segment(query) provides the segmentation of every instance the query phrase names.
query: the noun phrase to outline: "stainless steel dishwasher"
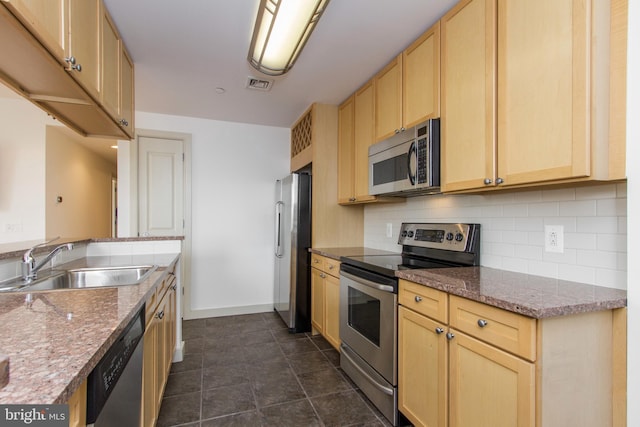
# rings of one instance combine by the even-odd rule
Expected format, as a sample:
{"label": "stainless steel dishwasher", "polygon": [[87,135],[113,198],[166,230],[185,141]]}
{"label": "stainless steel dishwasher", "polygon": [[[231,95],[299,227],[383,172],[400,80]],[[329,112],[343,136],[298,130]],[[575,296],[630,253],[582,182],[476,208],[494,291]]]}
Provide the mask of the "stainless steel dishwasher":
{"label": "stainless steel dishwasher", "polygon": [[99,427],[128,426],[136,426],[140,424],[141,408],[142,374],[144,319],[144,306],[125,329],[96,366],[88,377],[87,390],[87,425]]}

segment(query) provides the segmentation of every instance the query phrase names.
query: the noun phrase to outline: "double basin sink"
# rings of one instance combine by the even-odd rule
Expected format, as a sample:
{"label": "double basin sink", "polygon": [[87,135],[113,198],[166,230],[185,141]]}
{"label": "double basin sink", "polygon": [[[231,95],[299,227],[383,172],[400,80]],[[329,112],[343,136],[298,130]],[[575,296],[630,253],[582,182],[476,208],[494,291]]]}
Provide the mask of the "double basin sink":
{"label": "double basin sink", "polygon": [[26,282],[20,278],[9,281],[10,282],[0,283],[0,292],[7,291],[37,291],[67,289],[77,289],[111,287],[140,284],[152,273],[157,269],[157,265],[142,265],[138,266],[109,267],[89,268],[80,268],[65,270],[51,270],[46,276],[36,279],[31,282]]}

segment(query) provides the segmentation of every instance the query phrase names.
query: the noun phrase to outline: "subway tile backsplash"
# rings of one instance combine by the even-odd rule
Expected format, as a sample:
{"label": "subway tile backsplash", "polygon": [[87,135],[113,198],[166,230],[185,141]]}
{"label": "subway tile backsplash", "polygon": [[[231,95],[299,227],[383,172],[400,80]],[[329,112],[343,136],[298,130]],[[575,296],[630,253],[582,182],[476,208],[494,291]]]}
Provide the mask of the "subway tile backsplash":
{"label": "subway tile backsplash", "polygon": [[[405,203],[372,205],[365,206],[365,229],[364,246],[398,252],[402,249],[397,243],[398,237],[397,233],[402,222],[468,222],[481,224],[481,262],[483,266],[622,289],[627,289],[627,215],[627,197],[626,182],[582,187],[489,193],[485,195],[447,195],[425,196],[406,199]],[[545,225],[562,225],[564,229],[564,253],[545,252],[544,235]],[[393,238],[386,237],[387,223],[393,224]]]}

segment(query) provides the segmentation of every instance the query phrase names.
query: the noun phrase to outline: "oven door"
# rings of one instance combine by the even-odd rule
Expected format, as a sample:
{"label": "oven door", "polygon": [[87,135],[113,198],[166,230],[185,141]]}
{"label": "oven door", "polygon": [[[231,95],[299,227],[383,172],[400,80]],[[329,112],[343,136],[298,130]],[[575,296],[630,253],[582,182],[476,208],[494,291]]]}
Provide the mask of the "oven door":
{"label": "oven door", "polygon": [[397,322],[397,280],[349,266],[342,265],[340,276],[340,339],[363,359],[393,386],[397,384],[396,362],[397,350],[396,340]]}

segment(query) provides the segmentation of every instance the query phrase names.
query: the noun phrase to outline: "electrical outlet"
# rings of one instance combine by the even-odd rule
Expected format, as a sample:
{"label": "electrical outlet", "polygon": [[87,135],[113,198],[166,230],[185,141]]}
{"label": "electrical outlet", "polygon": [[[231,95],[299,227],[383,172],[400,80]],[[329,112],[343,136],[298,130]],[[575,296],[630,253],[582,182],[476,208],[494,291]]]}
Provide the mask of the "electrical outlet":
{"label": "electrical outlet", "polygon": [[564,227],[560,225],[549,225],[545,227],[545,252],[564,253]]}
{"label": "electrical outlet", "polygon": [[18,223],[19,224],[12,224],[8,223],[6,224],[5,225],[5,232],[21,232],[22,230],[22,224]]}
{"label": "electrical outlet", "polygon": [[386,223],[386,237],[388,238],[392,238],[393,236],[393,228],[392,223]]}

